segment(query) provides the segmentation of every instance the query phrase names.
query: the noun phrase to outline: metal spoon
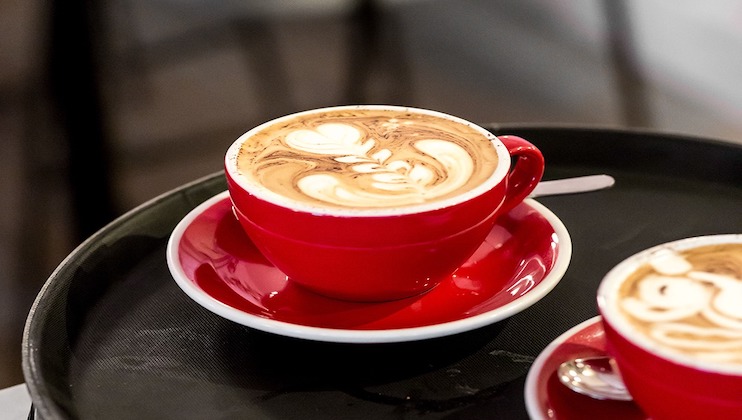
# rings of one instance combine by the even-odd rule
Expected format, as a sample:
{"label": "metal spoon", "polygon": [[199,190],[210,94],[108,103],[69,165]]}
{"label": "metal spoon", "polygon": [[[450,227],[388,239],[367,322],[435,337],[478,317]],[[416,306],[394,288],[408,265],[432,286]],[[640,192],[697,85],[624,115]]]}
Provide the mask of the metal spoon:
{"label": "metal spoon", "polygon": [[592,175],[575,177],[556,180],[541,181],[530,195],[530,197],[565,194],[593,191],[611,187],[615,182],[614,178],[608,175],[601,174],[599,175]]}
{"label": "metal spoon", "polygon": [[610,400],[631,401],[632,397],[627,391],[620,375],[613,363],[611,358],[607,356],[596,356],[598,357],[579,358],[562,363],[556,371],[561,382],[573,391],[601,400]]}

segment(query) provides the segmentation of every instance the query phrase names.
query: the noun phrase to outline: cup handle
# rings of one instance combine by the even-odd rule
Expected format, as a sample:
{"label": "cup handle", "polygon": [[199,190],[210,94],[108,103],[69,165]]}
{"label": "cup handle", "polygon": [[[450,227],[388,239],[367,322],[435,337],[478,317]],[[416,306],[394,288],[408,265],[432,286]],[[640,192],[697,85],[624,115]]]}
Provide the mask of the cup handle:
{"label": "cup handle", "polygon": [[527,198],[542,178],[544,170],[544,159],[542,154],[538,148],[523,138],[511,135],[496,136],[507,148],[514,163],[507,177],[507,192],[499,213],[502,214],[506,213]]}

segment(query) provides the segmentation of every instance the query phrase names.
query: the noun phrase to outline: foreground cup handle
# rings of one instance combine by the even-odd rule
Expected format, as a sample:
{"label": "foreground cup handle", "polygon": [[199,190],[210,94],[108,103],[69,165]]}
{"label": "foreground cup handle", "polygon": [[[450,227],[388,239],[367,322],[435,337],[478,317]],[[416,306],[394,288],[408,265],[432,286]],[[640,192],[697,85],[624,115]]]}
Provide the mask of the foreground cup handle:
{"label": "foreground cup handle", "polygon": [[542,153],[533,144],[522,138],[510,135],[505,135],[497,137],[505,146],[514,160],[514,164],[507,176],[507,192],[500,211],[500,215],[506,213],[524,200],[533,190],[541,179],[544,171],[544,159]]}

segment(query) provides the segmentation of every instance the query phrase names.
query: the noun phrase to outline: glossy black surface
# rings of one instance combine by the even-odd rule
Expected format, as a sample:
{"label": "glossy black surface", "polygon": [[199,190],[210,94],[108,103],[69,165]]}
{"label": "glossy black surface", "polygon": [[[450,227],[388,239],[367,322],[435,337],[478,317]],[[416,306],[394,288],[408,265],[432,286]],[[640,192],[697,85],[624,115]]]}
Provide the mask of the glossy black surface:
{"label": "glossy black surface", "polygon": [[695,235],[742,232],[742,146],[657,133],[578,128],[491,125],[496,134],[517,134],[534,142],[544,153],[547,164],[545,179],[600,173],[613,175],[617,185],[605,191],[537,199],[563,220],[573,240],[573,260],[562,281],[543,300],[506,321],[477,331],[436,340],[390,345],[354,345],[319,343],[279,337],[249,329],[216,316],[189,300],[169,276],[164,255],[165,244],[172,228],[193,207],[226,187],[220,173],[183,187],[130,212],[95,234],[69,257],[49,279],[29,317],[24,343],[24,373],[40,418],[113,418],[400,419],[454,419],[527,418],[522,389],[531,362],[548,343],[572,326],[597,314],[594,295],[601,278],[612,266],[633,253],[659,243]]}

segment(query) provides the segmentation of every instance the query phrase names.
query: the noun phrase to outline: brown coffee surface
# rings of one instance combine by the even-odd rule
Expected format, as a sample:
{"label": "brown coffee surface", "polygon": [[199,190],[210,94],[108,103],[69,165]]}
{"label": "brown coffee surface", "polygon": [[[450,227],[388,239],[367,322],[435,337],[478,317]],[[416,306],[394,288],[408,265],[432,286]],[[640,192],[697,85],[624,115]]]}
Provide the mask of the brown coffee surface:
{"label": "brown coffee surface", "polygon": [[401,207],[446,199],[470,190],[481,184],[493,174],[498,164],[497,151],[489,138],[469,125],[437,116],[422,113],[380,109],[347,109],[308,114],[268,125],[245,141],[238,152],[237,167],[242,175],[284,197],[315,206],[349,208],[368,208]]}
{"label": "brown coffee surface", "polygon": [[619,307],[624,315],[634,327],[651,340],[665,348],[707,361],[742,365],[742,243],[704,246],[673,254],[665,252],[636,271],[622,284],[619,294]]}

